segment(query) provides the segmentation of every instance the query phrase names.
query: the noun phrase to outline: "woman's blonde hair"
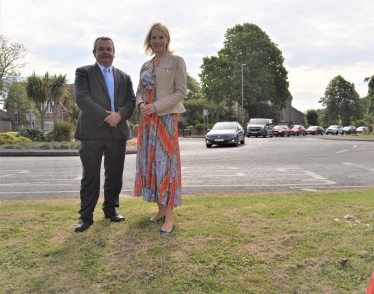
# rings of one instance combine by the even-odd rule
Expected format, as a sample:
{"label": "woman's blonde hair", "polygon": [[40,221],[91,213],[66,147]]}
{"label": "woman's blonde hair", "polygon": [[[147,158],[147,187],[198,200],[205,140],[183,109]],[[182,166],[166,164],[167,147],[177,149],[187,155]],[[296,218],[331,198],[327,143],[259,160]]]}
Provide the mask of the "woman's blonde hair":
{"label": "woman's blonde hair", "polygon": [[169,31],[166,25],[160,22],[153,22],[146,36],[144,43],[144,50],[146,55],[150,56],[154,54],[154,52],[152,48],[150,43],[151,35],[153,29],[156,29],[160,31],[166,36],[167,42],[166,47],[166,51],[167,51],[172,54],[175,51],[169,49],[170,41],[171,43],[170,35]]}

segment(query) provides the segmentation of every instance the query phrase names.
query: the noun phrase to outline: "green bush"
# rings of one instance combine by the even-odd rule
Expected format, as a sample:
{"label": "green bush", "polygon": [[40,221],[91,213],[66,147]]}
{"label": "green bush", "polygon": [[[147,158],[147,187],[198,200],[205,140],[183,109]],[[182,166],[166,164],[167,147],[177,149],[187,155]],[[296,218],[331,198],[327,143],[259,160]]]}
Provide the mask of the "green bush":
{"label": "green bush", "polygon": [[27,128],[21,129],[19,133],[18,132],[17,137],[24,137],[28,138],[34,142],[36,141],[39,142],[43,142],[47,141],[47,139],[43,131],[37,127],[35,128]]}
{"label": "green bush", "polygon": [[54,125],[54,129],[49,132],[47,136],[52,141],[56,141],[60,142],[65,141],[71,141],[75,129],[75,125],[71,123],[67,122],[58,122]]}
{"label": "green bush", "polygon": [[204,129],[204,125],[201,123],[196,123],[194,127],[195,129],[199,130],[203,130]]}

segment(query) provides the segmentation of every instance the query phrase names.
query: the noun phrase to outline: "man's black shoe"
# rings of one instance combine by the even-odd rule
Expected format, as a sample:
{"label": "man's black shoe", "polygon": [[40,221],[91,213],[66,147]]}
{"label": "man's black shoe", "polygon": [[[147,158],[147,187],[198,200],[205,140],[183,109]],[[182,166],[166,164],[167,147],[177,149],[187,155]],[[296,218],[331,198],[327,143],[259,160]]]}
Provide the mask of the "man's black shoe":
{"label": "man's black shoe", "polygon": [[117,213],[118,212],[115,212],[109,215],[105,215],[106,218],[110,218],[110,221],[113,222],[120,222],[125,220],[125,218]]}
{"label": "man's black shoe", "polygon": [[75,232],[82,232],[88,229],[93,223],[93,221],[92,220],[87,218],[81,217],[79,220],[79,222],[75,228]]}

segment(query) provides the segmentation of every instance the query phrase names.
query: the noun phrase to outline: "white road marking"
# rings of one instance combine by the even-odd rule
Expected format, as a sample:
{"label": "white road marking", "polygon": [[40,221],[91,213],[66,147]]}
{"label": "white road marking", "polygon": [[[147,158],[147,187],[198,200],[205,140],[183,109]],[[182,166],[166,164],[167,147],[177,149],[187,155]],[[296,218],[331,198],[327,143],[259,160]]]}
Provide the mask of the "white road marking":
{"label": "white road marking", "polygon": [[367,167],[360,165],[352,163],[343,163],[343,164],[352,166],[366,170],[370,171],[374,171],[374,168]]}
{"label": "white road marking", "polygon": [[336,152],[336,153],[340,153],[348,151],[349,150],[344,150],[340,151]]}

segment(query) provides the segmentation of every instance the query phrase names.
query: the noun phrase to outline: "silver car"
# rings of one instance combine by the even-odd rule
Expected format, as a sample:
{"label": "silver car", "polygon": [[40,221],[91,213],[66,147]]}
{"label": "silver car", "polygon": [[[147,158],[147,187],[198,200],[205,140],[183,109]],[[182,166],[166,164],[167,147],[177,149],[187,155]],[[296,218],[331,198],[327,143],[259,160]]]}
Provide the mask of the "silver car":
{"label": "silver car", "polygon": [[343,134],[344,134],[344,131],[343,126],[339,125],[331,125],[331,126],[327,128],[325,133],[326,133],[327,136],[329,133],[334,135]]}
{"label": "silver car", "polygon": [[361,126],[357,128],[356,131],[357,134],[362,134],[364,131],[365,128],[368,134],[370,132],[368,127],[364,126]]}

